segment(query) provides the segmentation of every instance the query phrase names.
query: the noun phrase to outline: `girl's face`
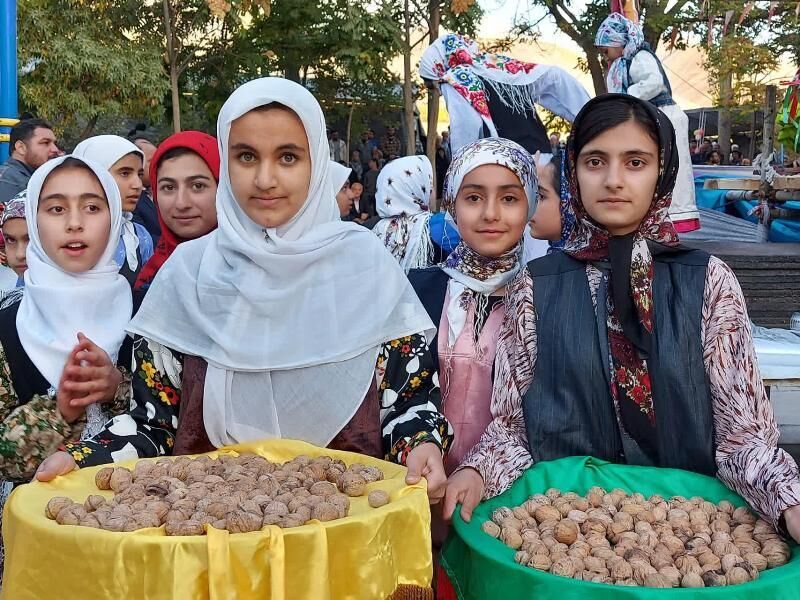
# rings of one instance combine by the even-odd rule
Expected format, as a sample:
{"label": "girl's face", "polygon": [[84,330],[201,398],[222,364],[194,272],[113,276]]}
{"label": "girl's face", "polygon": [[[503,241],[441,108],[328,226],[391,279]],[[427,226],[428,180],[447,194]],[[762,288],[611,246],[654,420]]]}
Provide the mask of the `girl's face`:
{"label": "girl's face", "polygon": [[354,200],[356,198],[360,198],[362,194],[363,190],[363,187],[361,183],[356,182],[351,185],[351,189]]}
{"label": "girl's face", "polygon": [[210,169],[203,159],[193,152],[162,161],[158,164],[157,179],[157,196],[159,211],[166,225],[175,235],[184,240],[196,239],[212,231],[217,225],[215,202],[216,198],[217,184]]}
{"label": "girl's face", "polygon": [[250,111],[232,123],[227,150],[229,154],[229,174],[233,193],[241,208],[249,218],[262,227],[273,228],[285,224],[295,216],[306,201],[310,184],[312,164],[306,132],[300,119],[293,111],[279,106]]}
{"label": "girl's face", "polygon": [[121,195],[123,212],[131,212],[136,208],[143,186],[143,162],[141,156],[136,153],[130,153],[123,157],[113,164],[109,170],[117,184]]}
{"label": "girl's face", "polygon": [[353,206],[354,197],[352,189],[348,181],[345,183],[336,195],[336,199],[340,214],[343,217],[349,214]]}
{"label": "girl's face", "polygon": [[455,214],[461,236],[472,249],[485,257],[499,257],[517,244],[522,236],[527,221],[528,202],[525,190],[517,176],[509,169],[500,165],[483,165],[471,171],[464,177],[455,202]]}
{"label": "girl's face", "polygon": [[99,181],[91,171],[81,168],[58,169],[48,176],[41,190],[37,213],[37,222],[42,248],[55,264],[65,271],[75,273],[88,271],[98,263],[108,244],[110,235],[111,215],[104,191]]}
{"label": "girl's face", "polygon": [[8,265],[20,278],[27,269],[26,254],[29,238],[27,224],[25,218],[11,218],[2,227],[2,231],[5,242],[5,249]]}
{"label": "girl's face", "polygon": [[555,164],[549,163],[542,166],[537,166],[537,170],[539,182],[539,197],[535,213],[529,222],[530,234],[533,238],[551,241],[558,241],[561,237],[562,222],[561,217],[561,201],[559,192],[554,188],[554,178]]}
{"label": "girl's face", "polygon": [[611,64],[613,62],[618,58],[623,57],[624,48],[620,47],[604,47],[600,46],[598,50],[605,60],[607,64]]}
{"label": "girl's face", "polygon": [[577,180],[583,205],[590,216],[613,235],[623,235],[636,231],[651,206],[659,174],[659,150],[656,143],[644,127],[633,120],[628,121],[606,131],[589,142],[582,148],[576,160]]}

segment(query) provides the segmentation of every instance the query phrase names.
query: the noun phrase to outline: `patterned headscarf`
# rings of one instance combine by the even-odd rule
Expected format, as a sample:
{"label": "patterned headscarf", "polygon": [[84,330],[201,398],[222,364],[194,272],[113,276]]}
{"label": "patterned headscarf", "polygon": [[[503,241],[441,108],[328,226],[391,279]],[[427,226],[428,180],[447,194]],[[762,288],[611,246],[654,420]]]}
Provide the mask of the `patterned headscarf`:
{"label": "patterned headscarf", "polygon": [[[571,203],[576,222],[565,248],[566,253],[581,261],[610,261],[611,275],[607,322],[611,354],[614,368],[611,379],[612,393],[618,399],[624,423],[631,432],[655,425],[651,386],[646,360],[651,347],[650,343],[653,330],[653,260],[648,241],[657,242],[665,252],[678,246],[678,237],[668,213],[677,174],[679,161],[674,128],[664,114],[648,102],[624,94],[607,94],[592,99],[582,110],[574,122],[568,150]],[[644,109],[655,124],[658,134],[659,174],[650,208],[635,233],[624,236],[611,236],[606,229],[591,218],[583,205],[576,173],[577,143],[586,143],[578,138],[586,120],[603,119],[604,105],[621,100]]]}
{"label": "patterned headscarf", "polygon": [[559,170],[559,191],[561,226],[561,238],[557,241],[551,242],[548,251],[550,253],[564,249],[575,225],[575,215],[572,209],[570,189],[569,188],[569,179],[567,175],[566,160],[565,150],[561,150],[553,157],[552,162],[556,165]]}
{"label": "patterned headscarf", "polygon": [[372,230],[379,237],[405,270],[428,267],[431,263],[433,250],[428,223],[431,216],[428,203],[433,185],[433,169],[428,157],[415,155],[396,159],[388,163],[381,171],[378,177],[376,187],[376,210],[381,219]]}
{"label": "patterned headscarf", "polygon": [[[500,257],[487,257],[478,253],[462,240],[445,261],[443,269],[451,278],[449,285],[449,304],[447,312],[450,329],[449,345],[453,346],[465,323],[469,296],[474,294],[484,298],[507,284],[519,272],[522,247],[522,240]],[[534,214],[538,199],[538,180],[534,160],[531,154],[515,142],[501,138],[485,138],[466,145],[455,154],[447,173],[444,185],[442,206],[457,228],[456,198],[465,176],[478,167],[489,164],[501,165],[511,170],[518,178],[524,188],[528,202],[528,221]]]}
{"label": "patterned headscarf", "polygon": [[613,13],[606,18],[598,29],[595,40],[595,47],[620,47],[624,48],[622,57],[615,60],[609,67],[608,79],[609,85],[609,92],[624,93],[628,90],[628,70],[630,62],[641,49],[650,47],[645,40],[642,28],[639,24],[630,20],[618,13]]}
{"label": "patterned headscarf", "polygon": [[535,93],[529,87],[547,72],[547,67],[537,69],[537,64],[520,61],[504,55],[482,52],[476,43],[467,37],[456,34],[446,34],[439,38],[425,50],[420,61],[419,72],[423,79],[439,82],[451,117],[451,144],[454,151],[465,144],[459,135],[462,128],[480,130],[484,124],[489,132],[489,136],[497,136],[497,131],[490,113],[484,82],[491,85],[495,94],[504,102],[519,108],[521,112],[535,107]]}
{"label": "patterned headscarf", "polygon": [[25,207],[27,199],[27,189],[21,191],[5,204],[4,208],[0,217],[0,226],[4,225],[9,220],[15,218],[25,218]]}

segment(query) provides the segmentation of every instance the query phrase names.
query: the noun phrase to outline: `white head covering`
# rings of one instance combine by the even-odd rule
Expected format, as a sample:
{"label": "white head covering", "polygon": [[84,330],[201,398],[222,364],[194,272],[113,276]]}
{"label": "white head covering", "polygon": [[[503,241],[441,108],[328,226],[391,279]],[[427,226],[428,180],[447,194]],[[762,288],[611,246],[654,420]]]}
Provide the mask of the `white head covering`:
{"label": "white head covering", "polygon": [[[118,160],[131,153],[135,153],[141,157],[144,164],[144,153],[129,140],[115,135],[98,135],[82,141],[74,148],[73,156],[89,159],[109,171]],[[130,212],[123,212],[123,218],[122,237],[126,253],[126,260],[131,270],[135,272],[138,267],[137,249],[139,244],[139,240],[132,219],[134,215]]]}
{"label": "white head covering", "polygon": [[428,205],[433,185],[433,169],[427,156],[410,156],[392,160],[382,169],[377,179],[376,196],[376,207],[378,215],[382,218],[372,230],[382,241],[406,272],[414,268],[423,268],[431,265],[433,251],[428,224],[431,216]]}
{"label": "white head covering", "polygon": [[[161,269],[129,330],[180,352],[204,358],[209,363],[204,390],[204,422],[210,440],[215,446],[269,437],[294,437],[325,447],[354,415],[373,381],[379,347],[386,341],[432,329],[433,325],[397,263],[368,229],[340,220],[335,196],[343,181],[331,166],[323,112],[314,97],[302,86],[281,78],[262,78],[244,84],[228,98],[218,117],[218,137],[222,162],[217,197],[218,229],[207,236],[181,244]],[[231,123],[252,109],[272,103],[279,103],[293,110],[305,126],[312,166],[308,198],[293,219],[276,228],[262,228],[244,213],[231,190],[228,144]]]}
{"label": "white head covering", "polygon": [[28,269],[25,273],[25,290],[16,319],[18,333],[21,344],[33,363],[53,387],[57,389],[64,366],[73,347],[78,343],[77,333],[81,331],[108,354],[112,362],[116,361],[132,311],[131,289],[124,277],[118,274],[118,268],[113,259],[121,226],[121,202],[117,185],[106,169],[85,159],[79,159],[89,166],[101,183],[108,201],[111,218],[110,235],[104,252],[96,265],[86,272],[72,273],[62,270],[44,251],[38,230],[37,215],[40,193],[48,175],[70,156],[65,156],[48,161],[33,173],[28,185],[26,217],[30,239],[26,254]]}

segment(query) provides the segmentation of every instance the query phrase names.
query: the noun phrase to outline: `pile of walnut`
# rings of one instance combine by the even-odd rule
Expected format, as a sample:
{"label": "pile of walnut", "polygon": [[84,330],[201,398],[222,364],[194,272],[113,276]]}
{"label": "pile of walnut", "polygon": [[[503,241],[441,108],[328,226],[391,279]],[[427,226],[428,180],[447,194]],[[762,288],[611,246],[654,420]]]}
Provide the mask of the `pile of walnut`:
{"label": "pile of walnut", "polygon": [[701,498],[674,497],[668,500],[655,495],[648,498],[616,489],[609,493],[595,486],[585,497],[552,489],[543,494],[531,496],[521,507],[495,509],[491,518],[482,525],[483,531],[516,550],[515,562],[541,571],[585,581],[630,586],[697,588],[741,584],[758,578],[760,571],[785,564],[791,552],[770,524],[754,516],[747,508],[736,508],[725,500],[716,505]]}
{"label": "pile of walnut", "polygon": [[[141,461],[131,470],[120,467],[107,467],[96,472],[95,483],[100,490],[112,490],[116,493],[110,501],[99,495],[90,495],[82,505],[63,497],[55,497],[48,502],[45,515],[61,524],[85,526],[118,532],[165,526],[166,535],[203,535],[205,524],[234,533],[253,532],[271,524],[286,528],[300,526],[311,520],[328,521],[347,517],[351,497],[362,496],[368,483],[383,480],[381,469],[355,464],[347,467],[344,462],[325,456],[314,458],[300,456],[284,464],[273,463],[258,455],[244,454],[237,457],[222,455],[215,459],[209,457],[165,459],[154,462]],[[368,497],[370,506],[379,507],[389,502],[388,494],[382,490],[373,490]]]}

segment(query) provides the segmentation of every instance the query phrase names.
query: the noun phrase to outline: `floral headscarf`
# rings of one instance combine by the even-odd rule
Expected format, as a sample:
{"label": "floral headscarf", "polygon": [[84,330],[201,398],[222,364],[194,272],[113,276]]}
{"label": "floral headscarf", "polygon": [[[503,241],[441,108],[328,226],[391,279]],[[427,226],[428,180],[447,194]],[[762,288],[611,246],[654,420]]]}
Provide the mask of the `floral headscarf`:
{"label": "floral headscarf", "polygon": [[[525,108],[533,108],[535,104],[532,91],[526,89],[545,73],[546,69],[536,69],[537,64],[523,62],[504,55],[481,52],[477,44],[468,38],[457,34],[446,34],[437,39],[422,55],[419,70],[423,79],[439,82],[451,116],[451,123],[460,127],[466,127],[480,131],[483,124],[489,130],[489,136],[497,136],[497,131],[490,114],[484,82],[488,82],[503,101],[513,105],[521,105]],[[463,145],[459,140],[458,131],[454,127],[450,141],[455,151]],[[465,101],[460,102],[450,95],[451,90]]]}
{"label": "floral headscarf", "polygon": [[566,154],[564,150],[560,150],[554,157],[553,160],[559,170],[559,191],[561,226],[561,238],[557,241],[551,243],[547,253],[563,250],[570,236],[575,225],[575,216],[572,210],[570,189],[569,188],[569,179],[567,175],[566,160]]}
{"label": "floral headscarf", "polygon": [[9,202],[5,204],[4,208],[0,217],[0,226],[4,225],[9,220],[15,218],[25,218],[25,207],[27,199],[27,190],[23,190],[15,195]]}
{"label": "floral headscarf", "polygon": [[[469,297],[474,295],[486,297],[508,283],[519,272],[522,247],[521,241],[500,257],[487,257],[478,253],[462,240],[445,261],[443,269],[451,278],[448,288],[449,298],[447,313],[450,329],[449,347],[452,346],[465,325]],[[528,202],[528,221],[534,214],[538,199],[538,179],[533,156],[518,144],[504,138],[485,138],[466,145],[455,154],[445,179],[442,206],[457,228],[457,217],[455,207],[456,198],[464,178],[468,173],[481,166],[489,164],[501,165],[511,170],[517,176],[524,188]]]}
{"label": "floral headscarf", "polygon": [[381,219],[372,230],[379,237],[405,270],[428,267],[431,263],[433,250],[428,225],[431,215],[429,211],[428,203],[433,185],[433,169],[428,157],[415,155],[396,159],[388,163],[379,174],[376,187],[376,210]]}
{"label": "floral headscarf", "polygon": [[[577,221],[564,249],[566,253],[581,261],[610,261],[611,276],[607,307],[607,322],[613,369],[611,380],[611,394],[618,399],[623,421],[630,433],[636,437],[635,432],[654,427],[656,418],[653,406],[651,385],[646,359],[651,348],[650,342],[653,331],[653,259],[648,241],[657,242],[666,253],[678,247],[678,237],[668,213],[677,174],[679,161],[674,128],[664,114],[648,102],[624,94],[606,94],[590,100],[575,120],[568,148],[571,205]],[[601,118],[603,105],[620,99],[644,109],[657,126],[659,152],[659,175],[650,209],[635,232],[625,236],[611,236],[606,229],[591,218],[582,203],[575,166],[577,157],[576,134],[582,129],[584,120]]]}
{"label": "floral headscarf", "polygon": [[628,70],[630,62],[636,54],[642,49],[649,46],[645,40],[642,28],[638,23],[630,20],[618,13],[613,13],[606,18],[598,29],[595,40],[595,46],[602,47],[620,47],[624,48],[622,57],[618,58],[610,65],[608,74],[609,92],[624,93],[628,91]]}

